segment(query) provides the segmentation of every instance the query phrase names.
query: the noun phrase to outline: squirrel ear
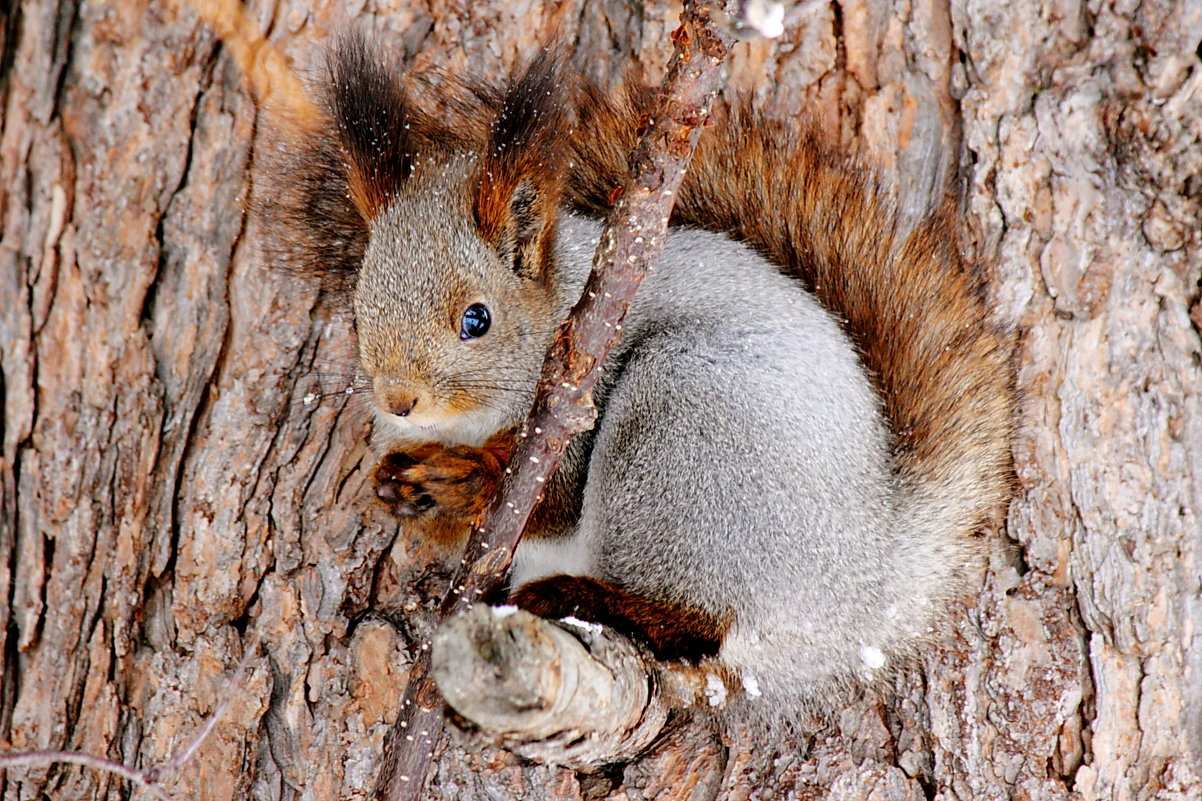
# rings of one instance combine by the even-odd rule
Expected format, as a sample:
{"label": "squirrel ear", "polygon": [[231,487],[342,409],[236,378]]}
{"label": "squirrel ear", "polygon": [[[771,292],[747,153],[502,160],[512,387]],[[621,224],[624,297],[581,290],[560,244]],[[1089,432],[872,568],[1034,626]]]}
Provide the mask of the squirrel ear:
{"label": "squirrel ear", "polygon": [[564,60],[558,47],[541,50],[504,94],[499,113],[490,129],[488,145],[480,162],[478,186],[474,205],[475,217],[481,236],[504,255],[512,247],[515,269],[522,274],[537,276],[540,272],[549,248],[551,223],[562,191],[570,115],[569,89],[575,84],[564,65]]}
{"label": "squirrel ear", "polygon": [[342,36],[328,53],[326,63],[326,105],[334,127],[335,136],[345,164],[348,195],[366,222],[379,214],[412,171],[414,147],[409,131],[420,118],[406,91],[400,70],[379,60],[363,35],[353,32]]}
{"label": "squirrel ear", "polygon": [[516,187],[510,201],[510,210],[518,243],[520,244],[533,238],[542,227],[538,206],[540,193],[533,182],[528,179],[523,179]]}
{"label": "squirrel ear", "polygon": [[526,179],[519,182],[510,200],[510,210],[514,243],[513,268],[520,275],[533,278],[541,274],[543,265],[552,240],[550,232],[554,208],[544,208],[542,193],[533,181]]}

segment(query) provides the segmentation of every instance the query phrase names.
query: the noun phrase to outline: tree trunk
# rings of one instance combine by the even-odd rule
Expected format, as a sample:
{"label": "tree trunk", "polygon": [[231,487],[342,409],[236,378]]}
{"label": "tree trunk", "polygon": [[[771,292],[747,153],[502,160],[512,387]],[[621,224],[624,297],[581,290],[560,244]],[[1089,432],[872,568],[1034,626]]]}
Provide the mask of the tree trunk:
{"label": "tree trunk", "polygon": [[[256,112],[245,81],[192,9],[181,3],[29,0],[1,10],[0,285],[0,750],[75,749],[144,769],[167,763],[226,694],[232,703],[193,759],[160,781],[177,799],[360,799],[368,792],[411,656],[442,590],[442,569],[369,500],[366,405],[339,380],[355,370],[347,322],[309,287],[270,270],[244,207],[253,177]],[[949,185],[965,198],[964,246],[984,264],[999,317],[1017,326],[1021,416],[1015,448],[1017,494],[975,596],[922,666],[903,674],[885,703],[858,702],[796,741],[752,749],[736,731],[722,741],[699,723],[679,725],[651,756],[596,776],[532,765],[457,734],[437,764],[428,798],[619,799],[1185,799],[1202,797],[1202,251],[1201,6],[1197,0],[1098,2],[848,0],[797,6],[782,40],[739,45],[729,83],[775,117],[809,109],[852,150],[890,175],[912,219]],[[678,8],[662,1],[411,3],[399,8],[264,0],[249,9],[296,65],[312,68],[327,36],[354,20],[402,54],[482,75],[500,74],[555,31],[574,45],[577,63],[601,76],[635,67],[658,77]],[[0,772],[2,800],[128,798],[123,780],[77,765]],[[256,636],[262,639],[239,686],[225,684]]]}

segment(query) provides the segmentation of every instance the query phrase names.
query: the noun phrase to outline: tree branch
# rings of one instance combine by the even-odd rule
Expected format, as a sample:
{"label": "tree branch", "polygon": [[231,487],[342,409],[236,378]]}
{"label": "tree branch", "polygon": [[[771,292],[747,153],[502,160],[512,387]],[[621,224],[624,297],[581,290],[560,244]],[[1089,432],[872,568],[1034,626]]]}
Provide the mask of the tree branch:
{"label": "tree branch", "polygon": [[144,790],[160,801],[175,801],[172,797],[158,785],[156,780],[143,772],[111,760],[83,753],[52,750],[13,753],[0,755],[0,772],[12,767],[42,767],[65,763],[76,764],[117,775],[129,781],[136,786]]}
{"label": "tree branch", "polygon": [[498,745],[535,761],[581,769],[628,761],[643,751],[660,734],[670,711],[690,706],[722,710],[734,690],[731,676],[716,664],[693,666],[683,662],[658,662],[647,648],[602,625],[568,618],[552,622],[511,606],[493,608],[480,605],[446,622],[434,636],[432,672],[449,705]]}
{"label": "tree branch", "polygon": [[[581,298],[549,349],[534,405],[500,489],[479,527],[473,531],[460,567],[441,608],[442,621],[467,611],[479,597],[503,582],[525,524],[572,437],[592,426],[596,412],[591,401],[599,367],[621,333],[621,323],[639,285],[662,251],[673,201],[718,87],[731,39],[721,26],[722,4],[714,0],[687,0],[680,27],[672,34],[675,47],[655,113],[633,155],[625,188],[601,236],[590,277]],[[421,645],[411,671],[400,715],[386,741],[375,797],[388,801],[413,801],[420,797],[429,762],[442,731],[442,700],[430,672],[429,643]]]}
{"label": "tree branch", "polygon": [[644,648],[598,624],[547,621],[514,607],[490,608],[482,605],[446,622],[434,637],[432,671],[449,705],[474,724],[497,745],[534,760],[582,769],[631,759],[644,749],[660,731],[673,704],[661,693],[654,657]]}
{"label": "tree branch", "polygon": [[241,72],[250,81],[252,93],[260,107],[302,129],[310,129],[316,126],[322,115],[305,90],[298,76],[275,46],[267,40],[261,28],[250,16],[240,0],[191,0],[192,5],[204,21],[220,38]]}

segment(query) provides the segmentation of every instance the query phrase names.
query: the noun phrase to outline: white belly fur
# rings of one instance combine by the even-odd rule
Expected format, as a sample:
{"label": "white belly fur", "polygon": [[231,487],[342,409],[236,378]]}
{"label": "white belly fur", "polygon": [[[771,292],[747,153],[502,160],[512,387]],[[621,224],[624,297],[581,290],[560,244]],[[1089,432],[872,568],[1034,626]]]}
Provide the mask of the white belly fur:
{"label": "white belly fur", "polygon": [[534,538],[522,540],[515,554],[512,575],[512,587],[515,589],[533,581],[555,575],[592,575],[593,564],[592,553],[579,535],[549,539]]}

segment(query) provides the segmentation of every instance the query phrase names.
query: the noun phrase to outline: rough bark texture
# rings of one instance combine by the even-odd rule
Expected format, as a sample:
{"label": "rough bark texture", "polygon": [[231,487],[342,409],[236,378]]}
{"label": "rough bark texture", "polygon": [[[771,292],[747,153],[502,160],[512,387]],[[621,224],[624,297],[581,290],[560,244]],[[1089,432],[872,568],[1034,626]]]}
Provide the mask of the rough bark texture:
{"label": "rough bark texture", "polygon": [[[368,501],[364,408],[329,375],[352,372],[347,326],[309,288],[280,277],[263,264],[242,205],[252,179],[256,113],[241,77],[191,9],[174,3],[31,1],[1,8],[0,271],[0,735],[6,749],[73,748],[143,768],[166,762],[201,723],[255,632],[264,641],[223,721],[189,764],[162,784],[179,799],[357,798],[367,793],[409,660],[443,584],[428,555]],[[979,590],[943,646],[901,678],[887,703],[855,705],[796,741],[751,749],[737,733],[721,740],[699,724],[681,726],[644,760],[593,777],[534,765],[459,737],[439,760],[430,798],[1192,799],[1202,795],[1202,310],[1202,211],[1202,6],[1193,1],[1093,2],[849,0],[805,5],[780,41],[739,46],[731,80],[776,115],[811,108],[870,164],[894,171],[907,209],[919,214],[947,176],[963,175],[966,247],[993,267],[998,315],[1020,326],[1018,378],[1024,397],[1016,448],[1018,494]],[[638,64],[656,78],[678,10],[662,2],[309,3],[265,0],[249,7],[290,57],[307,66],[328,34],[353,18],[412,56],[488,74],[507,68],[552,29],[575,41],[579,63],[604,75]],[[8,771],[0,777],[0,799],[127,798],[120,779],[75,766]],[[314,386],[328,395],[320,405],[299,402]]]}

